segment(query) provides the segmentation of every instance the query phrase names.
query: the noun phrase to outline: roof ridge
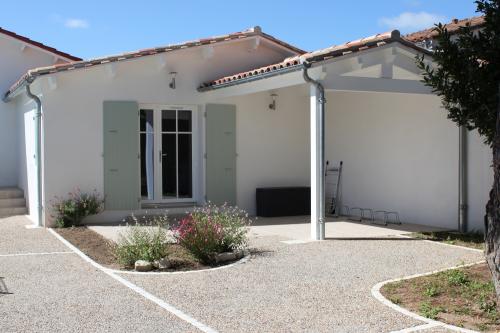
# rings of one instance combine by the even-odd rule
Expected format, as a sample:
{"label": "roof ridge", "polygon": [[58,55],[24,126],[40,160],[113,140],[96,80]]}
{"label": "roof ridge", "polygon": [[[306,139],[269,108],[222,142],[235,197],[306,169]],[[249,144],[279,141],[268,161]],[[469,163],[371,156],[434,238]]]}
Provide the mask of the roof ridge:
{"label": "roof ridge", "polygon": [[[479,16],[474,16],[467,18],[459,19],[455,18],[448,22],[443,24],[451,34],[459,30],[459,28],[466,26],[468,23],[472,27],[478,27],[482,26],[485,22],[483,14]],[[437,34],[434,26],[429,28],[406,34],[404,38],[413,42],[417,42],[422,40],[431,38],[436,36]]]}

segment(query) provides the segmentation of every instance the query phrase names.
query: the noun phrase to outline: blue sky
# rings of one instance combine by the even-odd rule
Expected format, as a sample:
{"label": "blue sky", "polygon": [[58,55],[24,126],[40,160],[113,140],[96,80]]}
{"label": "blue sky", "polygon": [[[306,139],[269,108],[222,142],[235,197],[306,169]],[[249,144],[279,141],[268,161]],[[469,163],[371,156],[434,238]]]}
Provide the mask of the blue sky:
{"label": "blue sky", "polygon": [[239,31],[255,25],[260,25],[264,31],[306,50],[313,50],[337,44],[397,28],[404,32],[411,32],[430,26],[433,22],[467,17],[476,15],[473,0],[368,0],[348,1],[344,0],[288,1],[277,0],[227,1],[154,0],[130,1],[102,1],[87,0],[78,2],[68,2],[40,0],[5,1],[0,12],[0,27],[7,29],[80,57],[87,58],[107,55],[216,35]]}

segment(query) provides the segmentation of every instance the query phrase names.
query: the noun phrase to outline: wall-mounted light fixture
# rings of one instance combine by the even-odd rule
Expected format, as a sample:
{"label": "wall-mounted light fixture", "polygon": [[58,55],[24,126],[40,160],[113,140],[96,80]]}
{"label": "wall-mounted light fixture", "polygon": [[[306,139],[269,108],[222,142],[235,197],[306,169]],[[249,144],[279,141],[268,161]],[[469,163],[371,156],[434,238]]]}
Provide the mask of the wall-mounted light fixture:
{"label": "wall-mounted light fixture", "polygon": [[171,82],[169,83],[169,87],[172,89],[176,89],[176,78],[177,72],[171,72],[169,73],[171,77]]}
{"label": "wall-mounted light fixture", "polygon": [[276,110],[276,99],[278,95],[274,93],[270,95],[272,99],[271,105],[270,103],[269,106],[268,106],[270,110]]}

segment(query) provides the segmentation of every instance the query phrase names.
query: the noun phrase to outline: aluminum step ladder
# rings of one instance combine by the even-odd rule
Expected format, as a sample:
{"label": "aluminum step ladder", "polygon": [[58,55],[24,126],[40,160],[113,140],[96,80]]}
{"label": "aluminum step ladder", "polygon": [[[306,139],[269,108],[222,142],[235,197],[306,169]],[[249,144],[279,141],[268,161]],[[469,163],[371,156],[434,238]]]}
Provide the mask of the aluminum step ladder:
{"label": "aluminum step ladder", "polygon": [[341,189],[341,179],[342,173],[343,161],[341,161],[337,167],[329,167],[329,160],[326,162],[325,185],[326,215],[337,217],[340,215],[341,205],[340,207]]}

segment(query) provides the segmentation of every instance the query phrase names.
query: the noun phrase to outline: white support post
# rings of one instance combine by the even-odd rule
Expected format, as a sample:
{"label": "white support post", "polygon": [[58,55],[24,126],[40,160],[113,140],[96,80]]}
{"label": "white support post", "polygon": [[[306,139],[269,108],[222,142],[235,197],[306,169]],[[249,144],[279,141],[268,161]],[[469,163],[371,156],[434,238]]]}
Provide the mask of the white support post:
{"label": "white support post", "polygon": [[310,169],[311,173],[310,182],[311,180],[311,239],[316,240],[320,240],[320,229],[319,222],[321,216],[320,207],[320,183],[322,180],[320,162],[320,139],[321,141],[320,133],[321,129],[318,100],[318,95],[319,93],[314,85],[310,85],[310,135],[311,167]]}

